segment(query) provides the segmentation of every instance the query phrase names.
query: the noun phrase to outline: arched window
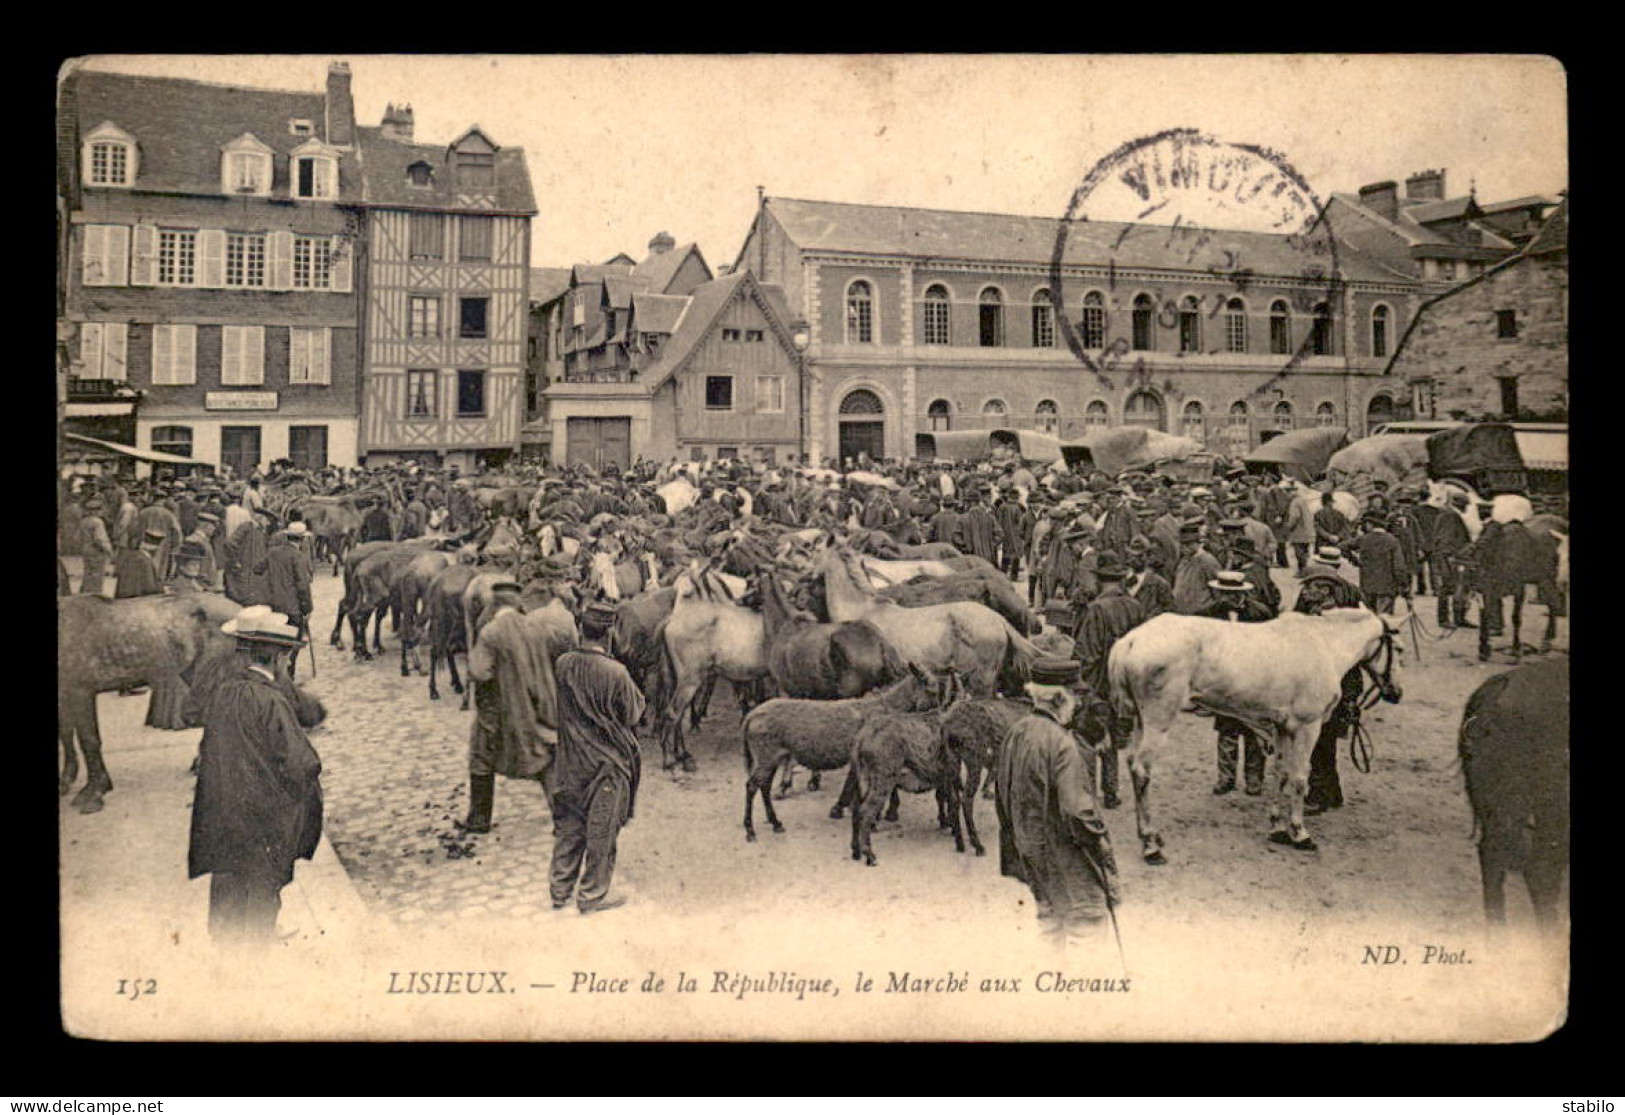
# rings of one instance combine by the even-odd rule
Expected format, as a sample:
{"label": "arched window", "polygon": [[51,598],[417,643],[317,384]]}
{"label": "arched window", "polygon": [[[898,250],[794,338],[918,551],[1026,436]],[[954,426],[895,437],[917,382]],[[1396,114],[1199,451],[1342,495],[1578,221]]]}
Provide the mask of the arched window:
{"label": "arched window", "polygon": [[1206,436],[1204,416],[1202,404],[1198,401],[1192,400],[1184,405],[1182,413],[1182,435],[1193,439],[1200,445],[1206,445]]}
{"label": "arched window", "polygon": [[1100,400],[1095,400],[1087,404],[1084,420],[1087,427],[1103,427],[1108,426],[1110,421],[1108,408],[1106,403]]}
{"label": "arched window", "polygon": [[1331,355],[1333,350],[1332,315],[1327,303],[1321,302],[1316,304],[1313,310],[1311,341],[1312,352],[1316,355]]}
{"label": "arched window", "polygon": [[1372,310],[1371,319],[1371,349],[1373,357],[1384,357],[1388,355],[1388,331],[1390,312],[1386,305],[1378,305]]}
{"label": "arched window", "polygon": [[1054,400],[1045,399],[1038,403],[1035,412],[1036,428],[1041,432],[1052,435],[1057,434],[1059,427],[1059,417],[1058,406]]}
{"label": "arched window", "polygon": [[1050,348],[1055,346],[1054,310],[1049,290],[1045,288],[1040,288],[1033,293],[1031,310],[1032,342],[1034,347]]}
{"label": "arched window", "polygon": [[1165,409],[1162,399],[1156,393],[1142,390],[1131,394],[1125,405],[1123,422],[1127,426],[1140,426],[1161,431],[1165,429]]}
{"label": "arched window", "polygon": [[407,174],[409,182],[413,187],[427,187],[431,185],[433,180],[433,167],[429,162],[419,159],[407,167]]}
{"label": "arched window", "polygon": [[876,393],[870,390],[861,388],[852,391],[843,398],[839,410],[840,415],[881,415],[884,411],[882,401]]}
{"label": "arched window", "polygon": [[1147,351],[1153,349],[1153,325],[1155,317],[1155,302],[1149,295],[1141,294],[1134,299],[1132,314],[1132,345],[1134,350]]}
{"label": "arched window", "polygon": [[1292,404],[1288,401],[1283,400],[1276,403],[1273,409],[1273,414],[1275,427],[1282,431],[1291,431],[1294,425]]}
{"label": "arched window", "polygon": [[1105,298],[1099,291],[1092,291],[1084,296],[1081,323],[1082,345],[1087,349],[1096,350],[1105,348],[1106,322]]}
{"label": "arched window", "polygon": [[273,150],[250,133],[245,133],[222,147],[221,168],[222,193],[264,196],[271,191]]}
{"label": "arched window", "polygon": [[923,338],[924,343],[930,345],[950,345],[951,329],[951,310],[948,292],[942,285],[932,285],[924,293]]}
{"label": "arched window", "polygon": [[133,137],[111,122],[105,122],[89,133],[84,142],[82,174],[85,185],[103,187],[127,187],[133,184],[137,171],[138,149]]}
{"label": "arched window", "polygon": [[163,426],[154,428],[152,432],[152,449],[157,452],[162,452],[191,458],[193,449],[193,430],[186,426]]}
{"label": "arched window", "polygon": [[1367,429],[1368,434],[1379,425],[1393,421],[1395,417],[1393,400],[1389,395],[1380,393],[1369,400],[1366,417]]}
{"label": "arched window", "polygon": [[1277,300],[1270,306],[1270,353],[1279,355],[1288,354],[1292,351],[1290,313],[1288,305],[1284,300]]}
{"label": "arched window", "polygon": [[1004,343],[1004,323],[1002,294],[995,288],[989,287],[982,291],[979,298],[979,344],[983,347],[1001,347]]}
{"label": "arched window", "polygon": [[319,199],[337,197],[339,182],[339,159],[338,150],[312,137],[290,153],[290,174],[293,195],[297,197]]}
{"label": "arched window", "polygon": [[1238,400],[1230,405],[1227,419],[1226,440],[1229,451],[1238,455],[1247,451],[1251,446],[1251,439],[1248,404],[1244,401]]}
{"label": "arched window", "polygon": [[1195,353],[1201,351],[1201,317],[1198,299],[1193,296],[1186,296],[1181,301],[1179,315],[1180,352]]}
{"label": "arched window", "polygon": [[983,417],[1001,421],[1007,418],[1009,412],[1008,407],[1004,400],[997,398],[987,400],[983,405],[982,412]]}
{"label": "arched window", "polygon": [[868,282],[858,279],[847,287],[846,304],[847,313],[845,338],[848,343],[873,343],[873,301],[872,290]]}
{"label": "arched window", "polygon": [[931,431],[947,431],[951,429],[952,409],[950,402],[944,399],[937,399],[930,403],[927,412],[928,426]]}
{"label": "arched window", "polygon": [[1316,411],[1316,422],[1319,427],[1334,427],[1337,423],[1337,415],[1335,405],[1330,401],[1319,404]]}
{"label": "arched window", "polygon": [[1245,353],[1248,349],[1248,324],[1245,303],[1239,298],[1232,298],[1226,303],[1225,322],[1227,351],[1233,353]]}

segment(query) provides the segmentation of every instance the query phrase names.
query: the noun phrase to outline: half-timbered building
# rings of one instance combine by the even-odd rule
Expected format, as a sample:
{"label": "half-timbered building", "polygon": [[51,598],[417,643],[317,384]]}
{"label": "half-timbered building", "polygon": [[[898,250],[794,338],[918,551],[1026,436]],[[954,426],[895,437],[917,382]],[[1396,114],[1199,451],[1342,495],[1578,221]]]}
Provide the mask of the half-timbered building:
{"label": "half-timbered building", "polygon": [[518,451],[524,417],[524,379],[527,349],[530,221],[536,211],[522,149],[501,146],[475,126],[446,147],[415,142],[410,109],[391,109],[380,128],[358,129],[366,172],[368,266],[366,270],[361,451],[368,463],[410,458],[471,468],[502,462]]}

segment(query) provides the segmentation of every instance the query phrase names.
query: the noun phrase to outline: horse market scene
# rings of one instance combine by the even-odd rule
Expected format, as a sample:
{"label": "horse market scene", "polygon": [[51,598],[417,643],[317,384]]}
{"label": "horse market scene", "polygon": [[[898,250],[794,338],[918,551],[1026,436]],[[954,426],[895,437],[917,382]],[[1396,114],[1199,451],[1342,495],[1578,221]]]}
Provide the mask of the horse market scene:
{"label": "horse market scene", "polygon": [[[245,206],[270,205],[256,184],[298,135],[236,139],[243,105],[326,125],[294,182],[357,216],[294,233],[368,241],[315,285],[360,315],[394,295],[420,338],[444,292],[489,356],[480,373],[375,321],[362,341],[300,321],[283,375],[352,377],[354,412],[247,413],[276,403],[262,325],[115,325],[95,308],[141,304],[131,244],[152,231],[137,193],[103,201],[110,176],[191,173],[119,154],[193,102],[174,79],[87,70],[60,114],[70,144],[57,533],[60,850],[65,1000],[108,978],[113,960],[68,956],[261,955],[334,981],[383,984],[504,959],[527,997],[590,990],[609,967],[700,971],[701,991],[747,999],[862,969],[900,986],[997,976],[1125,991],[1124,1034],[1329,1040],[1536,1040],[1560,1024],[1566,1001],[1569,904],[1567,384],[1542,371],[1491,396],[1445,379],[1456,309],[1515,272],[1525,293],[1566,262],[1567,197],[1502,210],[1471,197],[1454,217],[1488,231],[1455,281],[1430,269],[1347,327],[1382,343],[1335,371],[1316,315],[1349,314],[1380,286],[1369,235],[1338,243],[1335,281],[1279,346],[1263,322],[1244,402],[1198,399],[1203,369],[1163,371],[1159,348],[1184,355],[1197,311],[1092,313],[1096,261],[1039,245],[1025,269],[1081,305],[938,302],[923,256],[912,307],[883,312],[881,283],[838,261],[909,256],[839,205],[762,197],[737,265],[721,270],[662,232],[642,262],[531,268],[526,157],[474,129],[418,163],[409,107],[357,126],[345,67],[333,65],[324,94],[244,90],[199,117],[199,143],[244,155]],[[933,403],[928,346],[1013,347],[1018,324],[1084,382],[1116,376],[1124,398],[1019,404],[1024,365],[958,368],[954,402]],[[1327,196],[1331,235],[1367,208],[1443,239],[1444,172],[1426,180]],[[904,374],[854,361],[853,349],[919,323],[925,340]],[[244,233],[201,231],[203,271],[221,250],[220,287],[250,284]],[[1279,998],[1327,1001],[1359,1022],[1309,1032],[1269,1018]],[[190,418],[180,392],[209,328],[224,377]],[[1245,350],[1249,289],[1201,316]],[[1164,1023],[1157,995],[1227,1004],[1212,1017]],[[172,279],[194,250],[165,227],[147,247]],[[314,249],[276,244],[270,258],[309,285]],[[425,229],[411,189],[433,192],[457,234]],[[823,1032],[782,1020],[715,1036]],[[944,210],[909,234],[951,240]],[[121,941],[105,946],[101,910],[116,910]],[[155,91],[120,116],[125,85]],[[155,346],[137,374],[137,330]]]}

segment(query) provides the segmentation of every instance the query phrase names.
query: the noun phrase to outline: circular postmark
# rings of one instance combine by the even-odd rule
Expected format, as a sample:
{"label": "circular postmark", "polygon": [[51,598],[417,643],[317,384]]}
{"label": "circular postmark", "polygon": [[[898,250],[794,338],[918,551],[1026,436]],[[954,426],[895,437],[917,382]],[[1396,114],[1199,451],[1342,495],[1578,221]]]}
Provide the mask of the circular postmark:
{"label": "circular postmark", "polygon": [[[1148,386],[1177,359],[1194,355],[1269,354],[1271,361],[1250,360],[1244,370],[1266,374],[1248,393],[1262,397],[1311,357],[1336,352],[1333,333],[1342,286],[1336,243],[1323,205],[1303,177],[1278,153],[1260,146],[1229,142],[1183,127],[1126,142],[1096,163],[1074,190],[1058,227],[1048,275],[1057,328],[1071,352],[1113,393],[1120,375],[1128,385]],[[1156,330],[1176,332],[1178,353],[1156,347]],[[1254,320],[1264,324],[1262,337],[1249,328]]]}

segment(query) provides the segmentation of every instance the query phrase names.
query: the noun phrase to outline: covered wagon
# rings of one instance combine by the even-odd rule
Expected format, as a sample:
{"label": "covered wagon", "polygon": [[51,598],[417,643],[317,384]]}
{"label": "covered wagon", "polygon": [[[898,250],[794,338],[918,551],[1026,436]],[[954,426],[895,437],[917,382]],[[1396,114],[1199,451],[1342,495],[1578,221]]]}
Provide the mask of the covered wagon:
{"label": "covered wagon", "polygon": [[916,434],[916,456],[923,459],[949,462],[1016,459],[1035,464],[1048,464],[1062,460],[1062,444],[1058,438],[1036,431],[1007,428],[997,428],[989,430],[920,432]]}
{"label": "covered wagon", "polygon": [[1338,451],[1349,445],[1347,430],[1339,427],[1317,427],[1286,432],[1260,445],[1241,459],[1248,472],[1258,475],[1274,475],[1293,479],[1306,484],[1320,480],[1326,474],[1329,462]]}
{"label": "covered wagon", "polygon": [[1513,426],[1502,423],[1480,423],[1460,426],[1430,434],[1426,437],[1427,471],[1430,478],[1436,480],[1454,480],[1469,485],[1483,496],[1507,493],[1526,493],[1529,487],[1528,475]]}
{"label": "covered wagon", "polygon": [[1184,460],[1202,454],[1202,448],[1194,439],[1168,434],[1144,427],[1102,427],[1074,440],[1061,443],[1061,451],[1069,466],[1075,468],[1096,468],[1112,476],[1136,468],[1150,468],[1163,462]]}
{"label": "covered wagon", "polygon": [[1408,434],[1383,434],[1357,440],[1333,454],[1327,464],[1327,473],[1335,488],[1351,492],[1363,500],[1373,492],[1376,482],[1382,481],[1393,491],[1403,487],[1425,488],[1428,480],[1428,435]]}

